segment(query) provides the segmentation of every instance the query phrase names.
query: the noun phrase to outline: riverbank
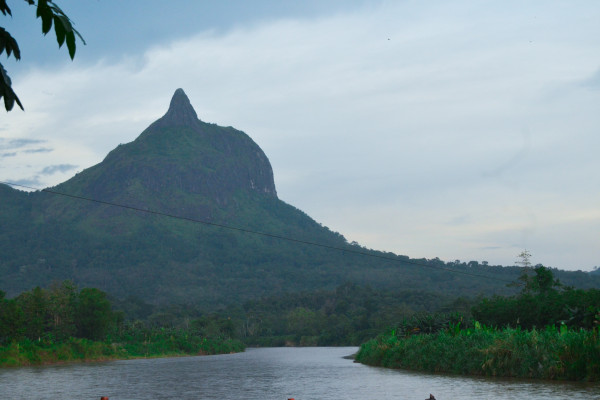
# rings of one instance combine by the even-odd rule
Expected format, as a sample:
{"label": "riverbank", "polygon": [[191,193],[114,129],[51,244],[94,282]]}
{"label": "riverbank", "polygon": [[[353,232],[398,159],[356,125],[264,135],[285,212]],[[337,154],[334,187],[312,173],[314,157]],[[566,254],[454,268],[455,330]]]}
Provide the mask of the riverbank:
{"label": "riverbank", "polygon": [[565,327],[558,329],[551,327],[541,330],[528,331],[510,328],[499,330],[484,328],[478,325],[477,328],[399,337],[392,333],[380,336],[363,344],[356,356],[357,361],[368,365],[431,372],[441,372],[468,375],[474,375],[583,381],[600,381],[600,342],[598,329],[590,330],[569,330]]}
{"label": "riverbank", "polygon": [[85,362],[140,358],[153,358],[198,355],[224,354],[244,351],[245,345],[238,340],[224,339],[211,339],[194,337],[183,339],[173,336],[139,342],[128,342],[112,343],[91,341],[86,339],[72,338],[60,343],[54,343],[46,341],[33,341],[26,339],[0,347],[0,367],[11,367],[79,362]]}

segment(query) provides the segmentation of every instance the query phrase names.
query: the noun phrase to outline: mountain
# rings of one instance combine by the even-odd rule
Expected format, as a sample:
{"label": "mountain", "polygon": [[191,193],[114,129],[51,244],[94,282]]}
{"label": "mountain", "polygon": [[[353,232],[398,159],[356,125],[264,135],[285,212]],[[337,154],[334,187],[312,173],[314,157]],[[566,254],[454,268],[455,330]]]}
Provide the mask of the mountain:
{"label": "mountain", "polygon": [[230,127],[226,128],[200,121],[183,90],[178,88],[173,97],[169,109],[164,116],[152,124],[133,142],[119,146],[108,154],[104,161],[56,187],[55,190],[134,206],[147,207],[187,217],[212,220],[219,208],[228,207],[236,193],[243,192],[253,197],[277,199],[272,169],[266,155],[247,135]]}
{"label": "mountain", "polygon": [[[507,292],[506,283],[519,277],[520,269],[487,266],[474,262],[448,265],[437,259],[416,261],[403,256],[369,250],[347,242],[343,236],[324,227],[296,208],[278,199],[271,166],[266,155],[248,135],[238,130],[200,121],[183,89],[176,89],[167,113],[144,130],[137,139],[112,150],[102,162],[83,171],[67,181],[47,190],[27,193],[0,184],[0,289],[12,296],[37,285],[44,286],[53,281],[70,279],[80,286],[98,287],[119,298],[134,296],[154,304],[193,303],[208,307],[217,307],[249,299],[286,293],[334,288],[347,282],[394,290],[412,290],[458,296]],[[600,278],[590,280],[588,274],[564,273],[560,278],[570,284],[600,287]],[[448,272],[449,267],[460,272]]]}

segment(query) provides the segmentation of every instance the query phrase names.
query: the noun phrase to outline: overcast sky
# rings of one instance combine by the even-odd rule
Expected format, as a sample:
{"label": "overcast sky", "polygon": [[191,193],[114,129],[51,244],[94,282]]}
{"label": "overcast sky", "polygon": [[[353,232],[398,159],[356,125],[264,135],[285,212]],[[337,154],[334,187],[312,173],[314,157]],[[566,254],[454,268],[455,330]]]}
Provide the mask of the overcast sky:
{"label": "overcast sky", "polygon": [[600,261],[600,1],[312,1],[56,0],[86,40],[86,47],[79,42],[74,62],[70,61],[65,48],[59,50],[53,36],[43,37],[34,9],[21,0],[12,0],[13,18],[0,16],[3,25],[19,42],[23,59],[18,63],[1,58],[26,111],[17,109],[0,117],[0,180],[42,188],[55,185],[102,160],[113,147],[134,140],[148,125],[165,113],[174,90],[183,87],[201,120],[244,130],[265,152],[272,164],[279,197],[349,239],[367,247],[415,257],[487,261],[491,264],[513,265],[520,251],[530,250],[533,263],[564,269],[592,270]]}

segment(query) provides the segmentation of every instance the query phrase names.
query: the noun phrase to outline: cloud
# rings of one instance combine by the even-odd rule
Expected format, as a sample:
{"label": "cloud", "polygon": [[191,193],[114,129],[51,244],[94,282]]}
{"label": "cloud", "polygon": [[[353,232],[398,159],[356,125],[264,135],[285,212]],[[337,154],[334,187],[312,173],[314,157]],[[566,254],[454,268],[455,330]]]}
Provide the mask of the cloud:
{"label": "cloud", "polygon": [[29,149],[22,151],[25,153],[44,153],[51,152],[54,150],[50,148],[37,148],[35,149]]}
{"label": "cloud", "polygon": [[58,172],[63,173],[76,169],[77,167],[76,165],[66,164],[61,164],[57,165],[54,165],[45,167],[41,172],[40,170],[40,174],[45,175],[52,175]]}
{"label": "cloud", "polygon": [[7,157],[14,157],[18,154],[15,152],[10,152],[6,153],[0,154],[0,157],[4,158]]}
{"label": "cloud", "polygon": [[598,68],[596,72],[591,76],[583,80],[581,84],[584,87],[592,89],[600,89],[600,68]]}
{"label": "cloud", "polygon": [[29,146],[35,144],[39,144],[45,142],[44,140],[35,139],[17,138],[12,139],[10,138],[0,138],[0,150],[18,149]]}

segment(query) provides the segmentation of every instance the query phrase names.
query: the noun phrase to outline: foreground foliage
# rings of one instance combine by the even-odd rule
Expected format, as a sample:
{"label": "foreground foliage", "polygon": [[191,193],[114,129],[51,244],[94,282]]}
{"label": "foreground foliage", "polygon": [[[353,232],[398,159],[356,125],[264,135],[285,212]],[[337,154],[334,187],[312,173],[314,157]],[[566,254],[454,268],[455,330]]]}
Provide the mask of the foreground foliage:
{"label": "foreground foliage", "polygon": [[600,342],[597,328],[590,330],[571,330],[564,326],[558,329],[553,326],[540,330],[525,331],[519,328],[491,329],[477,324],[475,329],[460,329],[441,331],[433,334],[413,335],[402,337],[393,332],[378,337],[362,345],[356,359],[360,362],[371,365],[434,372],[444,372],[460,374],[528,378],[600,381]]}
{"label": "foreground foliage", "polygon": [[[42,33],[45,35],[49,33],[54,23],[57,42],[60,48],[66,42],[70,58],[74,59],[76,48],[76,35],[85,45],[85,42],[77,30],[74,29],[72,21],[52,0],[24,0],[28,4],[36,7],[36,17],[41,19],[42,25]],[[2,64],[0,64],[0,98],[4,97],[4,102],[6,111],[12,111],[15,101],[21,109],[25,109],[12,88],[12,82]],[[0,27],[0,54],[6,51],[7,58],[13,55],[16,60],[20,60],[20,50],[17,41],[4,28]],[[0,12],[5,16],[7,15],[12,16],[12,12],[6,0],[0,0]]]}

